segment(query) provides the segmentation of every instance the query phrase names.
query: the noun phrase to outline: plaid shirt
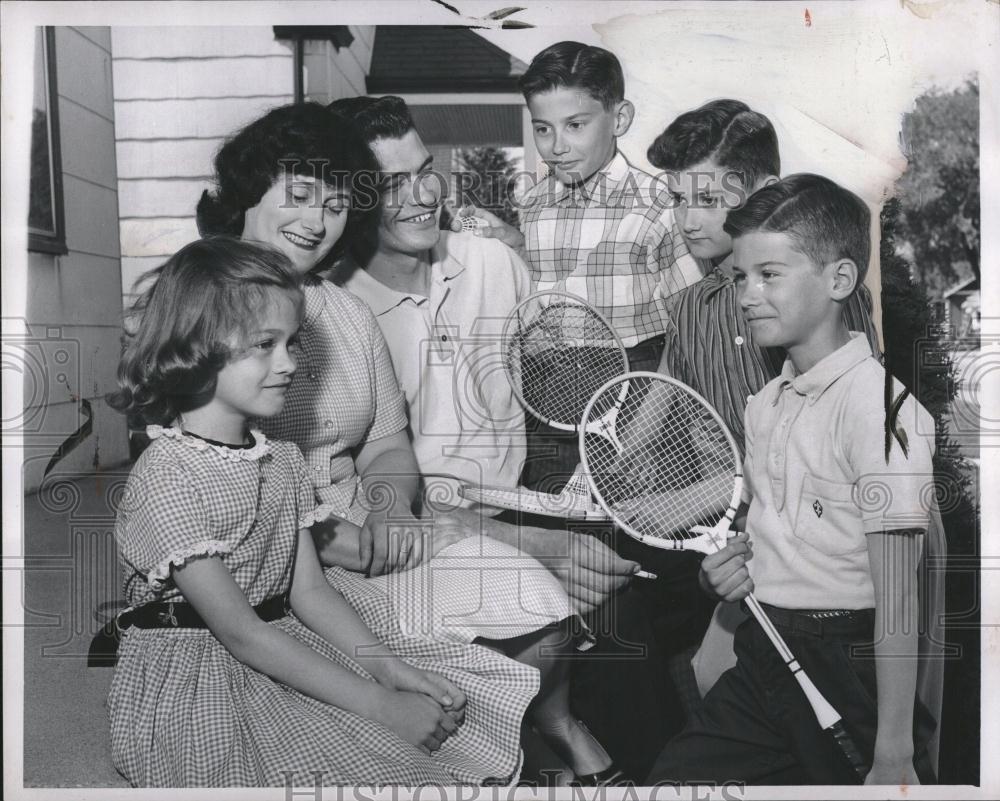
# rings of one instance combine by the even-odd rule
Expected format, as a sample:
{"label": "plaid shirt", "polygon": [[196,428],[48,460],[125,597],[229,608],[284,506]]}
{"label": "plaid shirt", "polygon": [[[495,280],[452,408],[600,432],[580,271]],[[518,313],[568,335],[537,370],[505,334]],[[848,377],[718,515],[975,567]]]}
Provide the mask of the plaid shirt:
{"label": "plaid shirt", "polygon": [[557,289],[583,297],[605,315],[628,348],[663,333],[668,324],[663,299],[698,281],[703,276],[696,261],[689,254],[674,221],[672,202],[665,183],[630,165],[623,155],[618,152],[607,166],[581,184],[567,187],[550,175],[526,195],[521,216],[526,256],[533,282],[539,291]]}

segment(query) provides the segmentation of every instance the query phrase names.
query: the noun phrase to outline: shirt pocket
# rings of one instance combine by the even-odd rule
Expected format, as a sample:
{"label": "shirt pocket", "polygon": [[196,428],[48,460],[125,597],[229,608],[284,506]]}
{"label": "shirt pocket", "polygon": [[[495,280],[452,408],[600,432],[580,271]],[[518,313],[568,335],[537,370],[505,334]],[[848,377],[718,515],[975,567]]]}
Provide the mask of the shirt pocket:
{"label": "shirt pocket", "polygon": [[853,499],[853,484],[829,481],[806,473],[803,481],[794,531],[795,536],[809,546],[827,555],[836,556],[860,552],[867,548],[867,542],[864,536],[860,512]]}

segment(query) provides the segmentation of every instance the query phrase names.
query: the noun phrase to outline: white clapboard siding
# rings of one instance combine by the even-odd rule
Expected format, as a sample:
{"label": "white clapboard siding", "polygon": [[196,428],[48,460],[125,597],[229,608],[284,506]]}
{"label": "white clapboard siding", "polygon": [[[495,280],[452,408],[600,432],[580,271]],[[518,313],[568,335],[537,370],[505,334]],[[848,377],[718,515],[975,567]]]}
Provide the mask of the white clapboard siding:
{"label": "white clapboard siding", "polygon": [[123,219],[120,224],[122,251],[132,257],[169,257],[182,247],[198,238],[197,228],[194,216],[179,218]]}
{"label": "white clapboard siding", "polygon": [[64,173],[105,188],[114,192],[116,171],[115,126],[113,121],[70,99],[62,97],[59,103],[60,130],[73,132],[74,147],[62,149],[61,156]]}
{"label": "white clapboard siding", "polygon": [[114,60],[115,97],[119,99],[247,97],[265,97],[291,95],[293,86],[292,58],[284,56],[218,58],[185,60]]}
{"label": "white clapboard siding", "polygon": [[[56,466],[56,473],[81,473],[122,463],[128,457],[125,420],[100,399],[116,388],[121,312],[119,297],[121,285],[112,75],[109,28],[55,27],[56,68],[66,244],[68,252],[62,256],[29,251],[27,264],[26,343],[41,360],[25,360],[25,382],[22,453],[24,458],[23,481],[24,491],[38,489],[47,462],[60,443],[82,424],[79,396],[92,401],[94,432]],[[69,359],[46,361],[44,354],[72,353]],[[10,421],[12,431],[18,421]]]}
{"label": "white clapboard siding", "polygon": [[[132,179],[189,178],[210,176],[213,171],[213,160],[216,152],[223,142],[222,138],[206,139],[169,139],[145,141],[130,140],[118,142],[116,146],[120,179]],[[122,209],[123,216],[132,216],[129,209]]]}
{"label": "white clapboard siding", "polygon": [[289,42],[275,40],[272,28],[264,26],[191,26],[157,27],[117,27],[113,29],[113,52],[116,59],[197,59],[242,56],[281,56],[290,54]]}
{"label": "white clapboard siding", "polygon": [[118,140],[176,139],[226,137],[272,108],[289,101],[284,94],[277,98],[226,98],[192,99],[116,100],[115,122]]}
{"label": "white clapboard siding", "polygon": [[58,25],[55,29],[56,49],[60,64],[58,75],[58,89],[61,97],[70,99],[74,102],[109,120],[113,119],[114,111],[112,89],[112,59],[108,52],[72,28]]}
{"label": "white clapboard siding", "polygon": [[[122,264],[121,295],[126,305],[135,298],[135,280],[198,236],[194,211],[202,191],[211,185],[214,156],[227,137],[271,108],[293,101],[294,63],[292,43],[275,40],[272,27],[225,27],[114,27],[111,36],[114,82],[114,106]],[[365,76],[370,66],[374,27],[351,27],[354,39],[350,47],[337,49],[328,41],[306,42],[306,96],[321,102],[365,92]]]}
{"label": "white clapboard siding", "polygon": [[150,271],[162,265],[166,261],[164,257],[154,256],[156,257],[133,257],[123,258],[121,263],[122,275],[123,297],[127,308],[146,287],[147,283],[142,280]]}
{"label": "white clapboard siding", "polygon": [[210,185],[215,154],[227,136],[267,110],[293,100],[294,64],[291,43],[275,40],[271,27],[114,27],[112,42],[120,217],[119,223],[122,259],[121,298],[126,304],[133,299],[133,285],[137,277],[198,237],[194,214],[201,192]]}
{"label": "white clapboard siding", "polygon": [[123,210],[121,214],[122,219],[140,219],[190,216],[204,190],[212,187],[212,181],[205,179],[166,179],[119,180],[119,208],[128,210],[128,216]]}
{"label": "white clapboard siding", "polygon": [[338,49],[329,41],[307,41],[304,60],[306,73],[305,92],[307,98],[324,104],[343,97],[350,97],[366,93],[365,79],[370,67],[372,47],[374,36],[374,26],[350,26],[354,38],[350,46]]}

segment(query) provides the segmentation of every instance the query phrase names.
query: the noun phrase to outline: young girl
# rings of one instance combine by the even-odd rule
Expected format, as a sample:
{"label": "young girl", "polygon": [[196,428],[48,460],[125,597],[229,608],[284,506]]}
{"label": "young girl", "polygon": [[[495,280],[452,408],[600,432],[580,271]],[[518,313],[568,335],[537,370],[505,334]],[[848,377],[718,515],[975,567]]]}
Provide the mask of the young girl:
{"label": "young girl", "polygon": [[298,278],[288,259],[277,251],[234,240],[210,239],[187,245],[155,272],[156,281],[138,303],[119,369],[120,390],[109,401],[120,410],[148,420],[151,443],[132,470],[118,513],[116,536],[123,563],[128,610],[119,617],[122,638],[109,701],[114,766],[136,786],[271,786],[293,784],[327,784],[508,782],[518,772],[520,719],[538,687],[537,672],[484,648],[406,637],[387,626],[387,601],[373,594],[360,608],[377,620],[388,641],[381,644],[363,619],[324,578],[308,527],[315,505],[313,487],[299,449],[249,429],[248,420],[279,413],[296,367],[295,353],[303,299]]}

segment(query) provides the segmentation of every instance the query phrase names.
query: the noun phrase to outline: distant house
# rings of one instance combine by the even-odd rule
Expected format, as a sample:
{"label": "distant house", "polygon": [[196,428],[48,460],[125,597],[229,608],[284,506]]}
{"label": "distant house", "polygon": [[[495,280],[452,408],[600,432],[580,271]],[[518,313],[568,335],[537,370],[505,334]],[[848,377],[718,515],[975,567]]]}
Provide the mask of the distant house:
{"label": "distant house", "polygon": [[975,338],[979,336],[980,328],[980,311],[981,303],[979,278],[974,276],[959,282],[942,294],[942,301],[944,308],[945,320],[954,338]]}

